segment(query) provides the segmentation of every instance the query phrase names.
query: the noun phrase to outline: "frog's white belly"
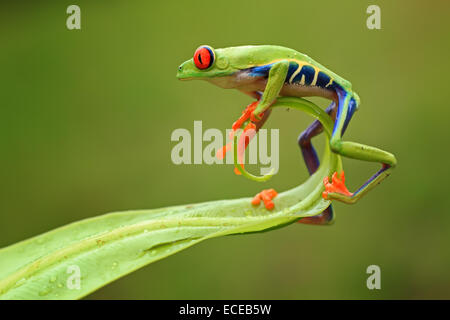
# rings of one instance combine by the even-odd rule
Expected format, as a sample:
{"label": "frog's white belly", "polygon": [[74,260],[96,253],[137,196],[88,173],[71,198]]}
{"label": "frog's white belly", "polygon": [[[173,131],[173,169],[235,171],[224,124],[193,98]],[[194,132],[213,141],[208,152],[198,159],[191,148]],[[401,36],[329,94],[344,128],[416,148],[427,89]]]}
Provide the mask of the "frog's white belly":
{"label": "frog's white belly", "polygon": [[[231,89],[237,89],[246,92],[251,92],[258,91],[262,92],[265,90],[267,83],[267,79],[263,77],[258,77],[250,76],[248,72],[238,72],[230,76],[211,78],[205,79],[209,82],[222,88]],[[320,87],[285,83],[280,92],[280,96],[289,96],[302,97],[317,96],[336,101],[337,97],[335,90],[324,89]]]}

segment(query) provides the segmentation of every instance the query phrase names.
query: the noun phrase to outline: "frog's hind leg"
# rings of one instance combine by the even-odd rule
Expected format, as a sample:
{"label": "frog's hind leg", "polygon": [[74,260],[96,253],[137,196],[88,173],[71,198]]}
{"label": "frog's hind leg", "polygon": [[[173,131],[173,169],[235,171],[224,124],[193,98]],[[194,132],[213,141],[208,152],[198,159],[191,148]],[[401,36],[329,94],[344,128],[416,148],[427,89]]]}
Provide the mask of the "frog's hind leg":
{"label": "frog's hind leg", "polygon": [[333,152],[349,158],[373,162],[378,162],[382,164],[382,168],[376,173],[353,194],[348,191],[344,184],[344,177],[342,173],[340,180],[335,172],[333,175],[332,183],[328,182],[328,177],[324,178],[325,190],[323,197],[329,200],[338,200],[347,203],[354,203],[388,176],[392,170],[396,165],[396,159],[393,154],[373,147],[352,142],[342,140],[342,136],[348,121],[348,116],[358,107],[353,94],[342,89],[337,89],[338,99],[337,117],[330,142],[330,147]]}
{"label": "frog's hind leg", "polygon": [[[323,132],[323,127],[319,120],[315,120],[306,130],[301,133],[298,139],[298,144],[300,148],[307,168],[310,175],[312,175],[318,168],[320,164],[319,159],[316,152],[314,147],[312,146],[311,139],[319,134]],[[333,101],[325,111],[334,119],[336,114],[336,105]]]}
{"label": "frog's hind leg", "polygon": [[[306,130],[301,133],[298,139],[298,143],[300,148],[307,168],[310,175],[316,172],[320,164],[319,159],[315,150],[311,142],[312,138],[323,132],[323,127],[319,120],[315,120]],[[318,215],[310,217],[303,218],[298,221],[300,223],[307,224],[320,225],[324,225],[331,224],[334,219],[334,215],[332,206],[331,204],[328,208]],[[335,118],[336,112],[336,105],[333,101],[325,111],[333,118]]]}

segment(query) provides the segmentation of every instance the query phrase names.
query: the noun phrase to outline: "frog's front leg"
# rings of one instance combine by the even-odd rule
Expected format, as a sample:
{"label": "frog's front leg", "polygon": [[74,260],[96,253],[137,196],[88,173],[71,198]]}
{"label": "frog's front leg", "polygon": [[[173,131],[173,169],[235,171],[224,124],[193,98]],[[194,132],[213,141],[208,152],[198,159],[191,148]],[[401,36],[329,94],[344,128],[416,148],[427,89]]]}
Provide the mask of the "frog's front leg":
{"label": "frog's front leg", "polygon": [[[255,195],[251,202],[255,206],[259,206],[262,200],[264,205],[267,210],[271,210],[274,208],[274,204],[272,200],[276,197],[278,193],[273,189],[265,189]],[[239,90],[242,92],[258,100],[247,106],[246,110],[242,113],[244,115],[233,124],[233,131],[241,127],[245,121],[251,121],[247,115],[246,111],[259,103],[263,94],[259,91],[247,91]],[[263,114],[262,119],[258,121],[254,124],[256,133],[262,127],[271,113],[271,109],[267,109]],[[235,174],[241,174],[239,170],[235,170]],[[225,148],[231,149],[231,144]]]}
{"label": "frog's front leg", "polygon": [[397,162],[395,157],[390,153],[377,148],[357,143],[342,140],[343,133],[348,120],[348,116],[354,111],[356,103],[351,92],[348,92],[344,90],[338,89],[337,92],[339,100],[338,103],[337,117],[330,142],[330,147],[332,151],[346,157],[361,160],[373,162],[378,162],[382,164],[382,168],[376,173],[354,193],[349,192],[345,186],[345,179],[342,172],[340,178],[336,172],[333,175],[331,184],[327,176],[324,180],[325,190],[323,193],[323,197],[328,200],[338,200],[347,203],[354,203],[388,176],[395,166]]}
{"label": "frog's front leg", "polygon": [[282,60],[274,63],[271,67],[269,72],[266,86],[257,108],[253,112],[253,118],[256,120],[260,120],[261,114],[265,111],[274,103],[280,92],[285,82],[286,77],[289,69],[289,60]]}

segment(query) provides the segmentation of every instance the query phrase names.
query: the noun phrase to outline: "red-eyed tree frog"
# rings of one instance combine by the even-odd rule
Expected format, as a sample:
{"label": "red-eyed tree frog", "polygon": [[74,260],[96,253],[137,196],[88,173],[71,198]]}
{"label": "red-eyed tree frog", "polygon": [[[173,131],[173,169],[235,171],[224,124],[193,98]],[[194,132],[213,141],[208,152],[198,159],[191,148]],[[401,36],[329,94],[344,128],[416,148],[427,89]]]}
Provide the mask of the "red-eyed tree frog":
{"label": "red-eyed tree frog", "polygon": [[[234,130],[246,123],[245,131],[249,129],[258,130],[266,120],[270,113],[270,108],[279,96],[303,97],[314,96],[324,97],[332,101],[326,110],[335,123],[330,142],[330,148],[333,152],[349,158],[381,163],[381,169],[377,172],[354,193],[349,192],[344,183],[345,179],[343,170],[340,175],[335,171],[330,182],[328,177],[324,177],[324,186],[323,199],[336,200],[348,203],[354,203],[388,176],[397,163],[396,158],[392,154],[374,147],[343,140],[342,137],[350,120],[360,104],[359,96],[353,91],[351,83],[336,74],[306,55],[285,47],[269,45],[233,47],[218,49],[203,45],[196,50],[193,57],[179,66],[177,76],[181,81],[194,79],[205,80],[223,88],[237,89],[244,93],[254,97],[257,101],[249,105],[239,120],[233,126]],[[315,150],[311,143],[311,139],[323,131],[322,125],[316,120],[300,135],[298,141],[309,173],[313,174],[319,167],[319,160]],[[301,219],[300,222],[311,224],[329,224],[333,219],[333,211],[330,205],[324,212],[317,216]],[[256,205],[262,200],[269,211],[274,206],[271,200],[278,194],[272,189],[261,191],[251,202]]]}

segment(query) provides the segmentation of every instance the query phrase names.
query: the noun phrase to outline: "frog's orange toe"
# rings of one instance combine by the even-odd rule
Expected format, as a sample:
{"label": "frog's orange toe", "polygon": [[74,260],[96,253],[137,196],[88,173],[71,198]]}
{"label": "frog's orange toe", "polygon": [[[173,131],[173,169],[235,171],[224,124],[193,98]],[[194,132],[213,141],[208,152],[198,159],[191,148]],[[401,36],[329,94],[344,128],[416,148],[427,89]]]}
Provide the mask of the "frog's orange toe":
{"label": "frog's orange toe", "polygon": [[342,171],[340,177],[338,177],[338,173],[334,172],[332,176],[332,181],[330,184],[328,177],[325,177],[323,181],[325,187],[325,191],[322,193],[322,197],[327,200],[328,198],[328,194],[331,193],[339,193],[347,196],[351,196],[354,194],[350,192],[349,191],[345,185],[345,176],[344,171]]}
{"label": "frog's orange toe", "polygon": [[251,204],[256,206],[260,204],[261,200],[260,194],[259,193],[256,195],[255,196],[251,202]]}
{"label": "frog's orange toe", "polygon": [[267,210],[271,210],[274,208],[274,204],[272,200],[273,199],[279,194],[273,189],[265,189],[256,195],[251,202],[253,206],[254,205],[259,205],[261,201],[262,200]]}

